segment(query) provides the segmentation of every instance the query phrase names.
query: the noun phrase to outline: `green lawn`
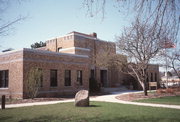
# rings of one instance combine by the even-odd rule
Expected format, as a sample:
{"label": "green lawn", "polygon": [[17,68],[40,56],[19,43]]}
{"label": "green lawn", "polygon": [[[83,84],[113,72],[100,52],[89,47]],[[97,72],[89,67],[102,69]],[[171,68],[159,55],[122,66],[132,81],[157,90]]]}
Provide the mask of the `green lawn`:
{"label": "green lawn", "polygon": [[173,109],[161,108],[146,107],[131,105],[127,105],[115,103],[97,102],[91,102],[91,106],[89,107],[74,107],[73,103],[62,103],[51,105],[46,105],[29,107],[15,108],[10,109],[0,110],[0,121],[5,122],[59,122],[63,121],[80,122],[110,122],[108,121],[118,122],[167,122],[171,121],[176,122],[180,122],[180,110]]}
{"label": "green lawn", "polygon": [[140,102],[151,103],[166,104],[175,105],[180,105],[180,96],[166,96],[168,97],[154,98],[148,99],[136,100],[136,102]]}

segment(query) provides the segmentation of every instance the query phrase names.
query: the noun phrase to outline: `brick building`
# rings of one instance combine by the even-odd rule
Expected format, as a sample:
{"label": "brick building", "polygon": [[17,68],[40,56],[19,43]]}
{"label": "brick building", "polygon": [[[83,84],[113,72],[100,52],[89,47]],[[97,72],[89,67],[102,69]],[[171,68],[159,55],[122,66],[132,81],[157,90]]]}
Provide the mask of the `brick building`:
{"label": "brick building", "polygon": [[[42,76],[42,85],[39,91],[39,96],[45,96],[47,97],[74,94],[81,89],[89,89],[89,77],[95,77],[102,87],[111,87],[120,86],[127,76],[109,69],[105,66],[99,67],[95,65],[97,57],[101,57],[99,56],[108,49],[110,54],[116,54],[116,47],[115,43],[111,42],[104,41],[97,38],[97,34],[95,33],[89,35],[77,32],[71,32],[64,36],[46,41],[46,46],[38,49],[29,49],[25,48],[21,50],[4,52],[0,54],[0,95],[4,94],[7,96],[14,98],[26,98],[26,90],[25,88],[28,72],[32,67],[35,67],[41,69],[43,73]],[[158,77],[159,73],[155,76]]]}

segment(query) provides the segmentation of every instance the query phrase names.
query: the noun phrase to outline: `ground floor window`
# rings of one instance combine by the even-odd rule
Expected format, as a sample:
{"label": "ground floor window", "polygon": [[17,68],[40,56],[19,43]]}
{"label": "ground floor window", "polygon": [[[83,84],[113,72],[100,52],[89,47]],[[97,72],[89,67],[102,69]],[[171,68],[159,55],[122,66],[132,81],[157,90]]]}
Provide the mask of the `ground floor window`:
{"label": "ground floor window", "polygon": [[82,80],[82,70],[77,70],[77,82],[80,84],[78,85],[83,85]]}
{"label": "ground floor window", "polygon": [[9,71],[7,70],[0,70],[0,88],[7,88],[8,87],[9,77]]}
{"label": "ground floor window", "polygon": [[108,79],[108,75],[107,72],[108,74],[107,70],[100,70],[100,79],[102,87],[109,87]]}
{"label": "ground floor window", "polygon": [[50,69],[50,86],[53,87],[57,87],[57,70],[52,69],[51,71]]}
{"label": "ground floor window", "polygon": [[149,76],[147,72],[146,76],[147,74],[146,78],[146,82],[149,82]]}
{"label": "ground floor window", "polygon": [[151,82],[153,82],[153,73],[151,73]]}
{"label": "ground floor window", "polygon": [[155,82],[157,82],[157,73],[155,73]]}
{"label": "ground floor window", "polygon": [[65,70],[65,86],[71,86],[71,70]]}
{"label": "ground floor window", "polygon": [[93,69],[91,69],[90,76],[90,78],[95,78],[95,70]]}

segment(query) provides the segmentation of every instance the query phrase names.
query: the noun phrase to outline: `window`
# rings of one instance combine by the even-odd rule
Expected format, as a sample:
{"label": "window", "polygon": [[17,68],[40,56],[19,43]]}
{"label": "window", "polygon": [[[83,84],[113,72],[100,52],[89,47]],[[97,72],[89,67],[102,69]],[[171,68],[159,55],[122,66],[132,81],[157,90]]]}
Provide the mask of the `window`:
{"label": "window", "polygon": [[71,86],[71,70],[65,70],[65,86]]}
{"label": "window", "polygon": [[153,82],[153,73],[151,73],[151,82]]}
{"label": "window", "polygon": [[146,81],[147,82],[149,82],[149,77],[147,72]]}
{"label": "window", "polygon": [[41,74],[40,79],[40,87],[43,87],[43,72],[41,68],[38,68],[38,70]]}
{"label": "window", "polygon": [[157,82],[157,73],[155,73],[155,82]]}
{"label": "window", "polygon": [[77,82],[80,84],[78,85],[82,85],[82,70],[78,70],[77,73]]}
{"label": "window", "polygon": [[0,73],[0,88],[7,88],[8,87],[9,75],[9,71],[7,70],[1,70]]}
{"label": "window", "polygon": [[91,78],[95,78],[95,74],[94,69],[91,69],[90,79]]}
{"label": "window", "polygon": [[50,70],[50,86],[53,87],[57,87],[57,70]]}

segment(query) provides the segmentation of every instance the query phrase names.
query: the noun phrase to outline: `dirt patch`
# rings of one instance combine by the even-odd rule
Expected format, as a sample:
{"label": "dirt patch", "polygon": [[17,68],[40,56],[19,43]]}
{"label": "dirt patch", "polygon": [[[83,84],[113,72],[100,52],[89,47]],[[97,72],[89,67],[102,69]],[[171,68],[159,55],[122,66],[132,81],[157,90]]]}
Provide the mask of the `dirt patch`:
{"label": "dirt patch", "polygon": [[156,98],[158,98],[168,96],[180,96],[180,91],[177,91],[173,93],[164,93],[152,92],[148,93],[148,96],[145,96],[144,93],[134,93],[122,95],[117,96],[116,99],[127,101],[131,101],[143,99]]}

